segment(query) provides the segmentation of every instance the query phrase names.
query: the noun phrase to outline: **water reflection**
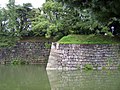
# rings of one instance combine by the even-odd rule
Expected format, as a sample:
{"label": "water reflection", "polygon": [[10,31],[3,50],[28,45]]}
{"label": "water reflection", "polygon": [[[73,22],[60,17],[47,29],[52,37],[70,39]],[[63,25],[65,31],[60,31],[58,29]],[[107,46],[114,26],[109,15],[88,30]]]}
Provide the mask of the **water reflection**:
{"label": "water reflection", "polygon": [[27,66],[14,66],[11,65],[7,66],[0,66],[0,90],[51,90],[50,87],[49,81],[47,75],[45,68],[45,67],[31,65]]}
{"label": "water reflection", "polygon": [[120,90],[120,72],[118,71],[94,71],[90,72],[72,71],[47,71],[46,73],[45,67],[42,67],[38,65],[36,66],[32,65],[26,66],[14,66],[11,65],[7,66],[0,66],[0,90]]}
{"label": "water reflection", "polygon": [[47,71],[48,76],[51,87],[51,90],[120,90],[120,72],[118,71],[92,71],[88,72],[74,71]]}

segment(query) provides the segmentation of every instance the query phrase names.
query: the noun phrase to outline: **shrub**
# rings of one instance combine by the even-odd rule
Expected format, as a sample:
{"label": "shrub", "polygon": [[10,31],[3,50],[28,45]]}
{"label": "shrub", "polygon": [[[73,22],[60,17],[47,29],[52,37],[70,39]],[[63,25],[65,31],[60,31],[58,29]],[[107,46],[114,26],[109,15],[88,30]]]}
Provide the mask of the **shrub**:
{"label": "shrub", "polygon": [[16,65],[22,65],[29,64],[29,62],[19,59],[13,59],[11,62],[11,64]]}
{"label": "shrub", "polygon": [[20,64],[19,60],[13,60],[12,59],[11,64],[15,65],[19,65]]}
{"label": "shrub", "polygon": [[93,65],[89,64],[85,64],[84,69],[87,70],[93,70]]}
{"label": "shrub", "polygon": [[25,65],[30,63],[26,61],[20,61],[20,65]]}
{"label": "shrub", "polygon": [[45,43],[45,47],[46,49],[50,49],[51,48],[51,44],[47,43]]}
{"label": "shrub", "polygon": [[120,63],[118,66],[118,70],[120,70]]}
{"label": "shrub", "polygon": [[102,70],[106,70],[107,69],[104,65],[102,68]]}

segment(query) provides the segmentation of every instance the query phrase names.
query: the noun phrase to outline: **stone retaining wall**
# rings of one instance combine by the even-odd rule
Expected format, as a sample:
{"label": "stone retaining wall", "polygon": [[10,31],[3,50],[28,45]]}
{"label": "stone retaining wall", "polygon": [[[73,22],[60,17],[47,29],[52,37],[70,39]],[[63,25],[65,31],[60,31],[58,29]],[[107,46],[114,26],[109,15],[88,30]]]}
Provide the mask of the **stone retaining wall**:
{"label": "stone retaining wall", "polygon": [[38,42],[18,42],[16,45],[16,46],[9,48],[1,48],[0,51],[0,63],[3,64],[11,63],[12,60],[21,60],[26,61],[31,64],[46,64],[49,56],[50,50],[49,45],[51,45],[51,42],[49,41],[40,41]]}
{"label": "stone retaining wall", "polygon": [[50,56],[49,55],[49,60],[47,65],[47,69],[79,69],[84,68],[85,65],[90,64],[94,67],[92,68],[102,69],[104,67],[112,69],[116,69],[116,68],[118,65],[120,61],[120,45],[104,44],[65,44],[53,43],[52,46]]}

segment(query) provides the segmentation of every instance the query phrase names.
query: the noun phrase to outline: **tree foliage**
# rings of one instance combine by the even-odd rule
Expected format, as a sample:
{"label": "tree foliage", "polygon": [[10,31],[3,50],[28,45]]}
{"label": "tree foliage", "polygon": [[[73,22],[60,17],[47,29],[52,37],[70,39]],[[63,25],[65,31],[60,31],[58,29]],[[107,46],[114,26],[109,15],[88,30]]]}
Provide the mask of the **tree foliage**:
{"label": "tree foliage", "polygon": [[[41,35],[44,35],[48,37],[53,36],[63,36],[69,34],[102,34],[106,33],[111,35],[111,26],[114,26],[115,29],[113,34],[118,34],[119,36],[120,32],[120,12],[119,13],[120,0],[103,0],[105,1],[97,0],[47,0],[47,2],[42,6],[43,13],[44,14],[40,15],[44,17],[44,20],[39,17],[37,18],[41,19],[40,23],[41,22],[45,20],[46,21],[48,26],[44,28],[47,28],[43,31],[46,31]],[[37,21],[37,23],[32,26],[34,27],[38,26],[37,27],[36,31],[40,31],[39,32],[43,29],[38,27],[40,27],[45,24],[39,24]],[[55,27],[51,30],[49,26],[51,25]],[[40,30],[37,30],[38,29]]]}
{"label": "tree foliage", "polygon": [[[120,6],[119,8],[120,4],[120,0],[54,0],[60,2],[61,2],[65,5],[63,6],[72,7],[73,7],[79,11],[84,10],[86,10],[87,8],[88,12],[91,12],[90,15],[93,17],[90,17],[90,21],[94,21],[93,22],[95,21],[95,23],[100,25],[102,27],[98,28],[102,30],[101,31],[107,30],[106,31],[107,33],[108,31],[109,28],[110,30],[110,26],[114,25],[113,26],[115,27],[116,33],[117,31],[119,35],[119,33],[118,30],[119,32],[120,26],[119,28],[120,22],[120,10],[119,12]],[[105,29],[107,26],[108,29]],[[86,13],[88,14],[90,13]],[[115,24],[116,22],[116,26]],[[98,25],[97,27],[99,27]]]}
{"label": "tree foliage", "polygon": [[34,18],[33,27],[33,33],[34,31],[35,35],[46,36],[48,38],[52,37],[50,36],[54,36],[58,37],[56,36],[64,33],[62,33],[63,27],[61,14],[62,16],[63,12],[62,4],[57,2],[49,1],[44,4],[43,5],[42,9],[40,9],[44,12],[42,13],[38,16],[39,17]]}
{"label": "tree foliage", "polygon": [[109,35],[111,28],[111,26],[114,26],[115,32],[114,30],[114,34],[120,34],[120,13],[119,8],[120,0],[73,0],[45,0],[47,1],[43,4],[42,8],[33,8],[31,4],[29,3],[28,3],[21,5],[15,5],[15,0],[9,0],[9,3],[7,4],[7,8],[0,8],[0,34],[15,36],[20,36],[18,37],[25,36],[44,36],[48,38],[52,37],[59,38],[66,35],[71,34],[99,34],[108,33]]}
{"label": "tree foliage", "polygon": [[[116,20],[119,21],[119,12],[115,12],[119,9],[118,4],[116,1],[117,0],[112,1],[108,0],[103,1],[99,0],[47,0],[45,4],[44,2],[42,9],[41,8],[42,13],[37,17],[35,19],[33,23],[33,31],[34,31],[36,35],[43,35],[47,37],[48,38],[51,36],[59,37],[64,36],[70,34],[99,34],[108,33],[109,35],[110,28]],[[114,3],[117,3],[117,6],[115,6],[116,4]],[[113,4],[113,6],[110,5]]]}
{"label": "tree foliage", "polygon": [[0,36],[1,40],[0,43],[0,47],[3,46],[7,46],[7,45],[9,46],[13,44],[16,40],[18,40],[17,36],[18,37],[25,36],[27,35],[28,37],[30,30],[31,32],[31,21],[32,23],[31,19],[33,15],[34,17],[34,14],[32,10],[32,5],[29,3],[28,3],[21,5],[15,5],[15,0],[9,0],[8,4],[7,4],[6,8],[0,8]]}
{"label": "tree foliage", "polygon": [[16,28],[19,34],[23,36],[24,36],[28,35],[30,30],[31,30],[31,26],[30,28],[31,24],[31,19],[34,13],[32,11],[31,7],[32,7],[31,3],[25,3],[27,4],[23,4],[23,6],[18,5],[20,6],[16,6],[16,10],[17,16],[16,20],[17,24],[17,28]]}
{"label": "tree foliage", "polygon": [[15,5],[15,0],[9,0],[9,3],[8,3],[6,8],[1,8],[0,11],[1,12],[0,15],[0,24],[1,22],[0,31],[4,33],[6,33],[6,31],[9,35],[14,36],[23,36],[28,35],[28,34],[31,29],[31,21],[32,23],[31,19],[34,13],[32,11],[32,7],[31,3],[27,3],[22,5]]}

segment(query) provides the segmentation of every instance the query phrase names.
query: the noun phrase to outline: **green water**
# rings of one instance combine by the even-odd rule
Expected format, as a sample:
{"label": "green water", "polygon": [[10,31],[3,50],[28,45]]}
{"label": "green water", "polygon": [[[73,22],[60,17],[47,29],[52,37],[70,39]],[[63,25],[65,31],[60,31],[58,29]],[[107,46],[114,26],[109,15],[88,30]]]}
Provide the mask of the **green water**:
{"label": "green water", "polygon": [[51,90],[120,90],[120,72],[118,71],[50,71],[46,72],[48,73],[49,80],[51,85]]}
{"label": "green water", "polygon": [[34,65],[26,66],[14,66],[10,65],[12,66],[0,66],[0,90],[51,90],[50,87],[49,81],[47,75],[47,74],[44,67],[38,66],[32,66]]}
{"label": "green water", "polygon": [[33,65],[23,66],[14,66],[10,65],[8,66],[0,66],[0,90],[120,90],[120,71],[115,70],[113,71],[77,71],[46,71],[44,67],[37,65],[38,66]]}

